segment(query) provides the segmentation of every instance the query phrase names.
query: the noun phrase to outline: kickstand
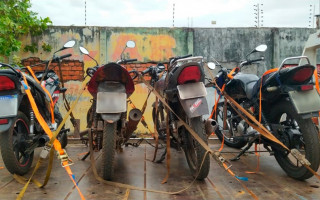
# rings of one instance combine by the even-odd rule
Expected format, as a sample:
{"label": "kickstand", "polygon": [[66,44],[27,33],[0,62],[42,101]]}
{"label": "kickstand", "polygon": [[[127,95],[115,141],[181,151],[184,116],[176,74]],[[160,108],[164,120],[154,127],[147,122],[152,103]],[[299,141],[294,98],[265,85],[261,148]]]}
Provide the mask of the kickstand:
{"label": "kickstand", "polygon": [[86,156],[85,154],[83,158],[81,158],[82,161],[86,160],[86,158],[90,155],[90,151],[86,153]]}
{"label": "kickstand", "polygon": [[255,141],[259,136],[261,134],[258,134],[256,135],[250,139],[250,140],[247,145],[238,155],[233,158],[229,159],[232,161],[236,161],[240,159],[240,155],[241,157],[250,147],[251,149],[251,147]]}
{"label": "kickstand", "polygon": [[157,163],[162,163],[162,162],[165,158],[167,153],[167,149],[165,147],[165,150],[163,154],[162,154],[160,159],[155,162]]}

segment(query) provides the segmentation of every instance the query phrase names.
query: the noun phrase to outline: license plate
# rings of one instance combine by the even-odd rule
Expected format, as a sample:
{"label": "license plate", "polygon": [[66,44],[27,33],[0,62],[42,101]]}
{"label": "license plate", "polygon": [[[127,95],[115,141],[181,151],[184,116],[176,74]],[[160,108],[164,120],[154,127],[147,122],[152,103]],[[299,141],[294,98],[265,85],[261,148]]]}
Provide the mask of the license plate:
{"label": "license plate", "polygon": [[10,117],[15,116],[17,115],[18,101],[18,95],[16,94],[14,95],[10,95],[0,96],[0,118],[5,117]]}
{"label": "license plate", "polygon": [[289,96],[298,114],[304,114],[309,113],[316,112],[320,111],[320,97],[318,93],[314,88],[313,90],[305,91],[291,91],[289,92]]}
{"label": "license plate", "polygon": [[183,99],[188,99],[200,97],[203,97],[207,95],[207,92],[203,83],[202,82],[198,82],[196,83],[191,83],[177,86],[180,99],[185,100]]}
{"label": "license plate", "polygon": [[127,97],[126,93],[108,92],[98,92],[97,97],[97,103],[96,112],[99,113],[117,113],[124,112],[126,111],[127,101],[126,102]]}

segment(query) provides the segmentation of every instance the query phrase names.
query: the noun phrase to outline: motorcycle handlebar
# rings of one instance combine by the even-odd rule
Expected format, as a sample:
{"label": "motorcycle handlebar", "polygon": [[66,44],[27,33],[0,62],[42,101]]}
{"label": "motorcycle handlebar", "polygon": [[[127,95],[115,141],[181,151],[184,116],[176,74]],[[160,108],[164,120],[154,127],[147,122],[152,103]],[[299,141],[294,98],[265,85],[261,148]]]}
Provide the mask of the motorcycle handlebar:
{"label": "motorcycle handlebar", "polygon": [[143,75],[150,72],[152,68],[152,66],[149,67],[140,73]]}
{"label": "motorcycle handlebar", "polygon": [[138,60],[136,59],[125,59],[117,61],[117,64],[125,64],[129,62],[133,62]]}
{"label": "motorcycle handlebar", "polygon": [[264,60],[264,57],[261,57],[261,58],[249,61],[252,63]]}
{"label": "motorcycle handlebar", "polygon": [[52,62],[61,60],[65,58],[70,57],[73,55],[71,54],[66,54],[61,56],[60,56],[52,59]]}
{"label": "motorcycle handlebar", "polygon": [[193,54],[189,54],[184,56],[178,57],[178,59],[188,58],[186,57],[191,57],[192,55]]}
{"label": "motorcycle handlebar", "polygon": [[189,55],[181,56],[173,57],[169,58],[170,63],[172,63],[177,60],[180,59],[187,58],[192,56],[192,54],[187,54]]}
{"label": "motorcycle handlebar", "polygon": [[133,79],[137,78],[138,74],[138,71],[136,70],[132,70],[128,72],[129,74],[134,73],[134,77],[133,75],[132,80],[135,80]]}
{"label": "motorcycle handlebar", "polygon": [[133,62],[138,60],[136,59],[127,59],[129,60],[125,60],[125,62]]}
{"label": "motorcycle handlebar", "polygon": [[246,65],[249,65],[255,62],[261,61],[264,60],[264,57],[261,57],[261,58],[253,60],[249,60],[245,61],[240,64],[240,68]]}

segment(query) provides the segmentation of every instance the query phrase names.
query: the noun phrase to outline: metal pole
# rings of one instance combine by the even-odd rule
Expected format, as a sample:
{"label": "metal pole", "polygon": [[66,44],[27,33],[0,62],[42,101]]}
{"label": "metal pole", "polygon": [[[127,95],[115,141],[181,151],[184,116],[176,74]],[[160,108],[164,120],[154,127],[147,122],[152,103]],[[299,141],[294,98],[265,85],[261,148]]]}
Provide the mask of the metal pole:
{"label": "metal pole", "polygon": [[258,24],[258,29],[260,26],[260,15],[259,2],[257,5],[257,14],[258,20],[257,18]]}
{"label": "metal pole", "polygon": [[173,2],[173,28],[174,26],[174,16],[175,8],[175,4]]}

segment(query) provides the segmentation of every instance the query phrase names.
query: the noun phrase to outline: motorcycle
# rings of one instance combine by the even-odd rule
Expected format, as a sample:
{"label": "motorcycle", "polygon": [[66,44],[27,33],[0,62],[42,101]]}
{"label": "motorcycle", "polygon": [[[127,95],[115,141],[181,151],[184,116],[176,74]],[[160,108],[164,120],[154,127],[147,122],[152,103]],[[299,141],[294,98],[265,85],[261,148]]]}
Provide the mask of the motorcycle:
{"label": "motorcycle", "polygon": [[[53,70],[49,70],[49,63],[59,61],[72,55],[70,54],[55,57],[55,53],[74,46],[75,41],[68,41],[62,48],[55,52],[52,59],[40,64],[46,64],[45,71],[35,73],[37,80],[33,78],[27,68],[14,67],[8,64],[0,63],[0,68],[5,68],[0,70],[0,104],[2,105],[0,108],[0,142],[2,159],[8,171],[13,174],[24,175],[29,171],[33,161],[34,153],[35,148],[44,146],[49,141],[49,137],[45,133],[37,120],[24,90],[25,86],[23,82],[23,76],[25,76],[40,113],[49,126],[52,131],[55,131],[62,120],[62,118],[56,103],[59,97],[59,94],[67,90],[59,86],[60,82],[58,77]],[[70,129],[62,129],[59,133],[57,138],[59,139],[63,148],[67,145],[67,133]],[[54,104],[54,118],[50,111],[52,104]],[[46,93],[43,87],[47,89],[48,93]],[[52,103],[49,95],[50,94],[52,98]]]}
{"label": "motorcycle", "polygon": [[88,84],[88,90],[93,97],[91,101],[92,105],[87,114],[87,127],[92,129],[93,146],[93,150],[98,151],[102,149],[102,164],[103,178],[106,180],[112,180],[114,176],[115,151],[122,151],[122,146],[127,142],[140,121],[142,114],[139,109],[132,109],[129,113],[129,122],[127,119],[127,98],[135,91],[133,80],[129,73],[121,64],[137,61],[137,59],[125,59],[123,55],[126,48],[134,48],[136,44],[132,41],[128,41],[120,56],[120,60],[115,63],[109,63],[100,67],[98,66],[98,62],[92,58],[84,47],[80,47],[80,51],[94,60],[97,63],[95,67],[88,68],[86,72],[91,78]]}
{"label": "motorcycle", "polygon": [[[189,125],[200,137],[203,141],[207,143],[207,136],[205,133],[201,116],[208,113],[208,105],[205,97],[207,94],[204,84],[203,57],[192,57],[192,55],[188,55],[186,56],[170,58],[168,68],[160,78],[158,74],[165,69],[163,65],[153,66],[142,72],[143,75],[147,73],[151,76],[151,84],[160,95],[165,99],[176,114]],[[152,117],[160,139],[166,140],[166,131],[167,127],[166,118],[167,114],[169,118],[170,144],[178,150],[183,149],[192,175],[199,180],[206,178],[209,172],[210,164],[209,156],[204,157],[206,152],[204,148],[195,140],[174,114],[166,109],[161,101],[153,103]],[[201,166],[202,160],[203,162],[202,168]],[[161,158],[164,159],[164,154]]]}
{"label": "motorcycle", "polygon": [[[272,69],[266,72],[260,77],[253,74],[244,74],[240,72],[243,67],[264,60],[264,57],[256,59],[250,60],[249,56],[255,53],[266,51],[267,45],[259,45],[246,56],[246,60],[240,63],[239,67],[231,71],[223,67],[216,61],[207,65],[213,70],[217,65],[221,68],[215,78],[215,87],[220,95],[223,95],[219,89],[236,101],[241,107],[251,113],[269,131],[287,147],[291,150],[296,149],[310,162],[310,166],[315,172],[318,169],[320,160],[320,148],[318,132],[315,126],[310,118],[319,116],[320,104],[320,96],[314,88],[314,83],[312,77],[315,67],[311,65],[307,57],[302,56],[286,58],[281,64],[279,69]],[[314,175],[298,161],[288,150],[263,136],[252,128],[239,114],[236,109],[226,103],[222,96],[212,112],[212,119],[216,119],[218,126],[215,132],[219,139],[229,146],[235,148],[240,148],[245,147],[238,155],[230,160],[237,160],[254,144],[263,144],[264,148],[274,156],[281,167],[289,176],[299,180],[308,179]],[[291,67],[286,67],[284,64],[295,59],[306,59],[308,64]]]}

